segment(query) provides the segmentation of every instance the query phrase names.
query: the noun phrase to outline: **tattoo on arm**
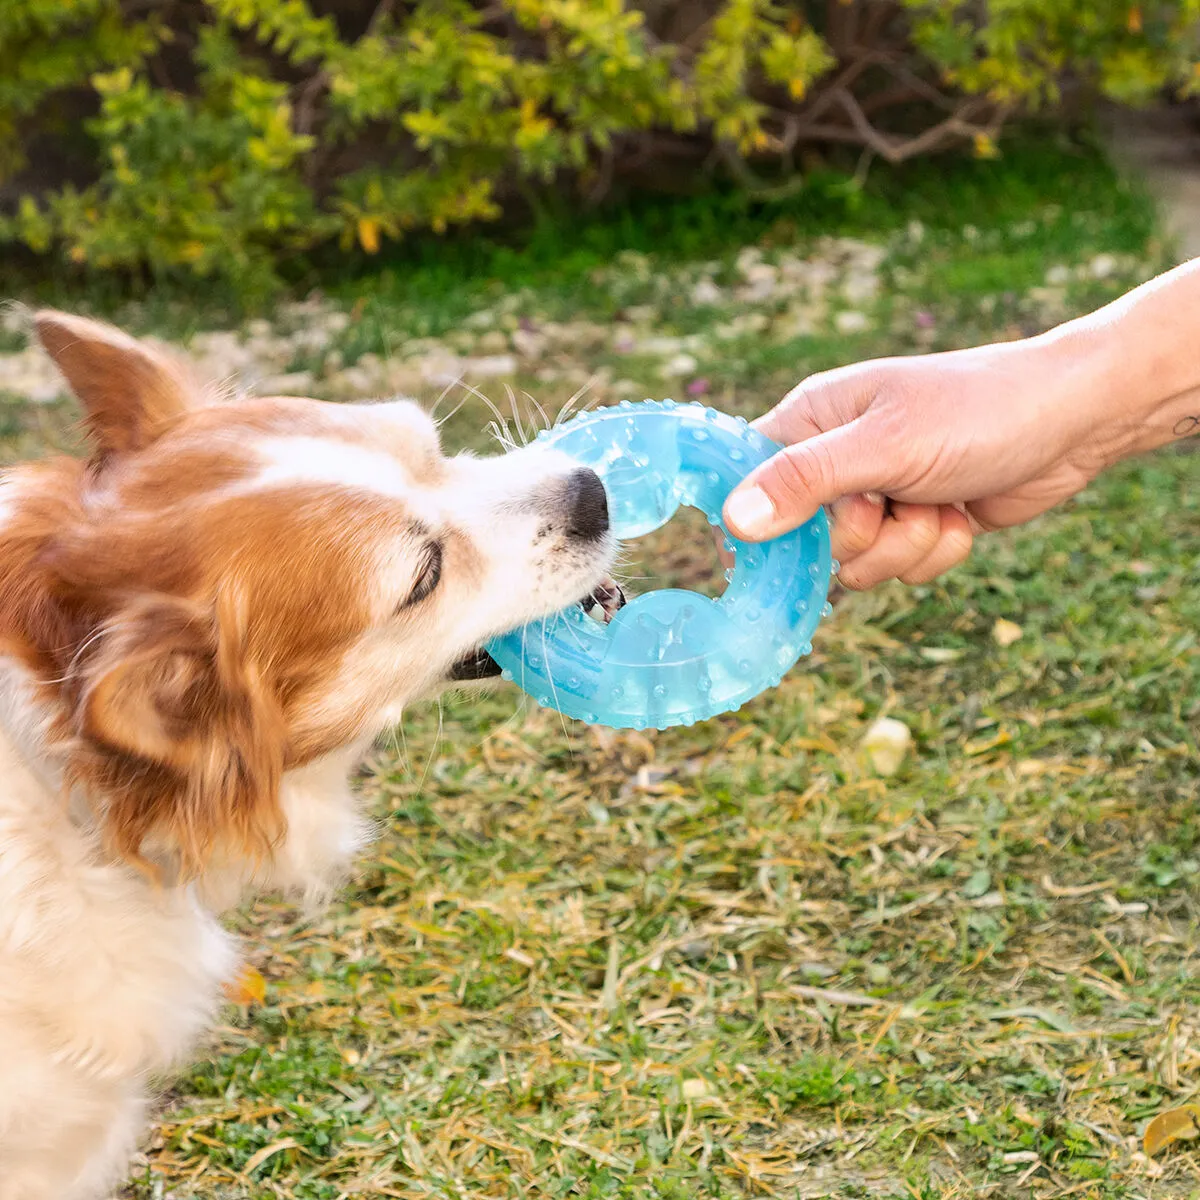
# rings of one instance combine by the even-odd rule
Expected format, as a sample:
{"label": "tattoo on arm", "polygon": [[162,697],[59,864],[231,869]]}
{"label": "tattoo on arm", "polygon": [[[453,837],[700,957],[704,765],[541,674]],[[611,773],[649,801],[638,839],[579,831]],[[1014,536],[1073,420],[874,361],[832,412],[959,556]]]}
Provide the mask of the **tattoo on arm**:
{"label": "tattoo on arm", "polygon": [[1175,437],[1180,438],[1186,437],[1196,433],[1200,428],[1200,415],[1193,415],[1191,416],[1186,416],[1177,421],[1173,428],[1173,433]]}

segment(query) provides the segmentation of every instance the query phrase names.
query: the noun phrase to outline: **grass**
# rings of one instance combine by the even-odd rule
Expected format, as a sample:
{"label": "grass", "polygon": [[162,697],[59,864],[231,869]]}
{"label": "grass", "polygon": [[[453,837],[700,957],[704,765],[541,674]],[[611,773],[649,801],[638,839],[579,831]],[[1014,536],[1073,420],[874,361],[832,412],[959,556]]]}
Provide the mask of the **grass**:
{"label": "grass", "polygon": [[[1197,718],[1200,714],[1200,541],[1196,458],[1179,450],[1116,470],[1072,505],[1018,532],[985,540],[970,563],[933,587],[884,589],[839,603],[805,666],[738,714],[653,736],[567,725],[506,691],[418,712],[364,767],[360,786],[381,823],[381,838],[338,903],[316,919],[266,900],[236,919],[266,986],[265,1000],[230,1009],[211,1043],[169,1092],[130,1196],[140,1200],[593,1197],[1012,1197],[1164,1200],[1200,1196],[1200,1158],[1185,1144],[1152,1161],[1139,1153],[1139,1132],[1154,1113],[1198,1098]],[[919,171],[837,211],[836,230],[888,246],[869,332],[735,338],[707,366],[714,403],[751,413],[810,370],[863,356],[1009,336],[1102,301],[1163,263],[1149,203],[1092,154],[1067,158],[1049,148],[1001,166]],[[503,247],[467,250],[447,265],[420,256],[346,285],[342,299],[371,298],[347,333],[346,351],[381,352],[521,292],[521,311],[605,320],[620,306],[649,305],[663,333],[707,332],[730,315],[691,311],[677,299],[695,257],[729,264],[743,241],[771,255],[827,232],[819,207],[709,221],[695,204],[652,216],[580,234],[570,255],[547,232],[524,259]],[[691,583],[709,577],[710,552],[672,526],[633,547],[653,578]],[[906,722],[915,746],[895,777],[875,777],[859,749],[866,728],[882,713]],[[8,456],[61,440],[68,408],[0,409]],[[456,440],[480,442],[486,410],[469,396],[454,425]],[[623,360],[618,367],[652,395],[663,388],[649,364]],[[1104,254],[1136,260],[1109,277],[1074,271]],[[1068,265],[1072,281],[1051,299],[1039,290],[1051,265]],[[999,618],[1020,626],[1021,638],[1002,648],[992,636]],[[604,346],[574,355],[590,371],[612,365]],[[620,249],[648,255],[648,270],[615,261]]]}

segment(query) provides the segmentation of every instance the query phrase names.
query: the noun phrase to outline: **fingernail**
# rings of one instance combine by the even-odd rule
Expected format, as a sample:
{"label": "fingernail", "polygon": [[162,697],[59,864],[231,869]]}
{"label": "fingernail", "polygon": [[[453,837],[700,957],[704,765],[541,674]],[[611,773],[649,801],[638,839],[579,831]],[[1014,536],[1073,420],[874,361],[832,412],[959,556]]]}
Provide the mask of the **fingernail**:
{"label": "fingernail", "polygon": [[776,519],[775,509],[770,497],[759,487],[750,487],[737,492],[729,499],[726,509],[727,518],[730,524],[743,533],[753,536],[762,536],[769,532]]}
{"label": "fingernail", "polygon": [[881,493],[874,491],[869,491],[863,494],[865,499],[872,504],[880,506],[884,505],[884,498]]}

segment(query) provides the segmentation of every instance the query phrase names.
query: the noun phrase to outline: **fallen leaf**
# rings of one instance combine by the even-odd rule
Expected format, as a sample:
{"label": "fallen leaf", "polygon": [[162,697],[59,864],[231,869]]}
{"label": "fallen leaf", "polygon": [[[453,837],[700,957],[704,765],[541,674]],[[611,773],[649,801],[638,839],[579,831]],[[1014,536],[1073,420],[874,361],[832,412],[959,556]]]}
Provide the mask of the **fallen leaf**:
{"label": "fallen leaf", "polygon": [[831,1004],[853,1007],[876,1007],[884,1002],[874,997],[835,989],[829,989],[807,985],[790,985],[789,990],[802,998],[824,1001]]}
{"label": "fallen leaf", "polygon": [[225,995],[231,1002],[245,1006],[255,1003],[261,1005],[266,1001],[266,981],[257,969],[247,966],[236,981],[225,985],[224,990]]}
{"label": "fallen leaf", "polygon": [[1021,626],[1011,621],[1001,618],[995,622],[992,631],[992,638],[1000,647],[1009,647],[1023,636],[1023,630]]}
{"label": "fallen leaf", "polygon": [[884,717],[877,720],[868,730],[862,741],[862,745],[868,756],[875,771],[882,776],[893,776],[899,769],[911,744],[912,736],[907,726],[897,719]]}
{"label": "fallen leaf", "polygon": [[971,899],[975,899],[983,896],[989,891],[991,884],[991,874],[986,868],[979,868],[971,874],[964,884],[961,890],[964,896]]}
{"label": "fallen leaf", "polygon": [[247,1160],[242,1169],[243,1175],[248,1176],[261,1165],[276,1154],[288,1149],[297,1148],[298,1144],[293,1138],[284,1138],[284,1139],[261,1148],[257,1151]]}
{"label": "fallen leaf", "polygon": [[1143,1134],[1143,1145],[1145,1153],[1152,1156],[1175,1141],[1195,1139],[1200,1134],[1200,1105],[1190,1104],[1160,1113],[1151,1120]]}
{"label": "fallen leaf", "polygon": [[1071,1023],[1063,1016],[1048,1009],[1029,1006],[996,1011],[988,1014],[990,1020],[1008,1020],[1025,1018],[1036,1020],[1050,1028],[1063,1033],[1071,1033],[1076,1032]]}
{"label": "fallen leaf", "polygon": [[683,1081],[681,1085],[681,1095],[684,1100],[696,1100],[705,1098],[711,1093],[707,1081],[702,1078],[690,1078]]}
{"label": "fallen leaf", "polygon": [[919,650],[920,656],[928,661],[940,664],[956,661],[962,657],[962,651],[958,649],[945,647],[924,647]]}

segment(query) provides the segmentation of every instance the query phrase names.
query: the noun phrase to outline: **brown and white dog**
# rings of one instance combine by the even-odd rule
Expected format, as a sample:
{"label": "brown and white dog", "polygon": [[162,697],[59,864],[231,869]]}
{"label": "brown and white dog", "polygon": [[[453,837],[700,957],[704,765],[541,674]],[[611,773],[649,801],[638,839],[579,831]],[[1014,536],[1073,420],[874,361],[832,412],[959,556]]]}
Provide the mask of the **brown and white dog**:
{"label": "brown and white dog", "polygon": [[188,1053],[210,1021],[237,966],[237,946],[218,921],[221,913],[258,891],[283,889],[316,900],[334,886],[371,832],[347,779],[358,757],[410,702],[495,670],[480,647],[488,637],[604,588],[613,552],[603,487],[594,473],[536,447],[489,459],[443,456],[431,418],[409,402],[340,405],[278,397],[214,403],[173,360],[109,327],[52,311],[35,317],[36,332],[84,407],[93,449],[89,462],[57,457],[0,474],[0,1200],[93,1200],[120,1182],[144,1121],[149,1081]]}

